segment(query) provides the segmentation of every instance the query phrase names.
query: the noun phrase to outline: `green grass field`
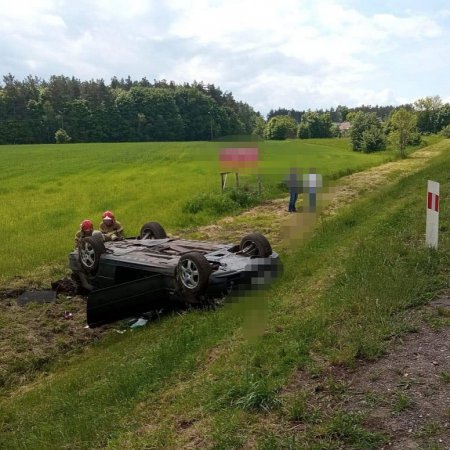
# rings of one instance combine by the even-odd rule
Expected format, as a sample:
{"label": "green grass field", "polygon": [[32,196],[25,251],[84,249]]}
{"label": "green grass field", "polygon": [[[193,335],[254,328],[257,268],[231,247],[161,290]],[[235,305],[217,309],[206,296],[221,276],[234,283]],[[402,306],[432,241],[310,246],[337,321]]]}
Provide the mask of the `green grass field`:
{"label": "green grass field", "polygon": [[[378,448],[389,438],[365,428],[363,417],[338,410],[319,409],[294,380],[299,369],[316,375],[330,363],[340,366],[353,365],[356,359],[373,359],[383,354],[389,339],[413,328],[404,312],[429,300],[439,289],[448,286],[447,273],[450,245],[447,223],[450,219],[450,209],[445,202],[441,202],[441,238],[439,252],[424,248],[424,192],[427,178],[441,182],[441,197],[446,199],[449,188],[450,140],[438,144],[444,152],[418,172],[371,192],[322,222],[312,239],[282,255],[286,273],[271,288],[241,302],[231,303],[215,311],[196,311],[167,317],[135,332],[111,336],[80,354],[49,369],[49,374],[3,399],[0,404],[0,447],[7,449],[111,448],[265,448]],[[249,331],[255,311],[259,311],[258,321],[264,320],[255,333]],[[338,395],[343,388],[329,378],[327,387]],[[178,222],[173,219],[169,226],[176,227]]]}
{"label": "green grass field", "polygon": [[[2,244],[0,248],[0,280],[4,281],[14,276],[24,276],[47,264],[61,268],[73,244],[73,237],[83,218],[91,218],[97,226],[102,212],[107,209],[114,211],[124,226],[128,236],[136,235],[142,224],[148,221],[158,221],[170,232],[183,228],[212,222],[217,216],[236,211],[213,212],[205,211],[195,215],[183,212],[183,205],[200,193],[220,192],[220,178],[216,143],[191,142],[187,143],[138,143],[29,146],[4,146],[0,148],[0,215],[2,219]],[[281,194],[275,187],[291,165],[303,168],[315,167],[324,174],[334,178],[394,159],[397,155],[391,151],[368,155],[352,152],[347,139],[324,139],[304,141],[265,142],[262,147],[261,171],[266,198]],[[241,181],[255,185],[254,177],[244,176]]]}

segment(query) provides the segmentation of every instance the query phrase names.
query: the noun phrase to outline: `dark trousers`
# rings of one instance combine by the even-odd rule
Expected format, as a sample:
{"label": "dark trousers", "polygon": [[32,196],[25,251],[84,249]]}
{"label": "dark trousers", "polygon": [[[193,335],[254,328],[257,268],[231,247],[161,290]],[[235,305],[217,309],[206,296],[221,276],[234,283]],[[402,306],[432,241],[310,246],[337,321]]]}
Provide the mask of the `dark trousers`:
{"label": "dark trousers", "polygon": [[296,212],[296,203],[298,196],[298,194],[299,193],[291,191],[293,192],[290,192],[290,197],[288,211],[291,212]]}
{"label": "dark trousers", "polygon": [[316,188],[310,188],[309,191],[309,211],[314,212],[316,211]]}

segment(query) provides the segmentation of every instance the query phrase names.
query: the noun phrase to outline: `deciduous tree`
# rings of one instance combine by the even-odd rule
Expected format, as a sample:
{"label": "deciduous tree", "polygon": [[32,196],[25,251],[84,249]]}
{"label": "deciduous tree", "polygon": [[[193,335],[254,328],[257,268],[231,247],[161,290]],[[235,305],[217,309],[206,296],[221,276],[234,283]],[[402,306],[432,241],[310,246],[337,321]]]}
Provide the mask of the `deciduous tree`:
{"label": "deciduous tree", "polygon": [[309,111],[302,115],[302,118],[298,128],[298,137],[303,139],[310,138],[326,138],[332,136],[332,126],[331,117],[329,113],[322,113]]}
{"label": "deciduous tree", "polygon": [[71,138],[64,129],[58,129],[55,134],[55,142],[59,144],[63,144],[68,143],[71,141]]}
{"label": "deciduous tree", "polygon": [[444,124],[440,123],[440,112],[444,105],[441,98],[438,96],[427,96],[429,97],[421,98],[414,102],[414,106],[417,113],[417,127],[421,133],[435,133],[439,131],[443,128]]}
{"label": "deciduous tree", "polygon": [[370,152],[382,150],[386,149],[386,139],[381,122],[377,117],[375,113],[369,113],[357,112],[352,118],[351,122],[352,124],[350,131],[350,136],[353,150],[356,151]]}
{"label": "deciduous tree", "polygon": [[265,131],[265,139],[276,140],[284,140],[288,138],[296,137],[297,125],[296,121],[292,118],[288,116],[273,116],[269,121],[266,126]]}
{"label": "deciduous tree", "polygon": [[410,112],[403,108],[400,108],[391,115],[390,121],[392,129],[389,138],[393,146],[399,150],[401,156],[405,158],[406,154],[405,150],[407,146],[411,141],[416,131],[417,117],[414,113]]}

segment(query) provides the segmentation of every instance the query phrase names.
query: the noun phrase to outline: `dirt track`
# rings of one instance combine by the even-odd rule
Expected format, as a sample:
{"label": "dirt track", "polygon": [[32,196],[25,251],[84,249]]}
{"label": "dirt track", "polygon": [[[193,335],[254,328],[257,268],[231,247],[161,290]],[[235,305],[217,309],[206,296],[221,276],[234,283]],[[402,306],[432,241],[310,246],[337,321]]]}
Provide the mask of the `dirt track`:
{"label": "dirt track", "polygon": [[321,411],[344,411],[350,413],[362,414],[365,418],[364,425],[370,430],[382,433],[387,437],[388,444],[381,448],[401,450],[433,448],[450,450],[450,330],[448,326],[450,314],[450,295],[446,293],[421,310],[412,311],[410,319],[416,328],[416,332],[392,339],[387,355],[373,362],[359,361],[353,370],[330,366],[320,377],[314,377],[300,370],[286,388],[286,392],[306,391],[314,402],[315,407],[319,406]]}

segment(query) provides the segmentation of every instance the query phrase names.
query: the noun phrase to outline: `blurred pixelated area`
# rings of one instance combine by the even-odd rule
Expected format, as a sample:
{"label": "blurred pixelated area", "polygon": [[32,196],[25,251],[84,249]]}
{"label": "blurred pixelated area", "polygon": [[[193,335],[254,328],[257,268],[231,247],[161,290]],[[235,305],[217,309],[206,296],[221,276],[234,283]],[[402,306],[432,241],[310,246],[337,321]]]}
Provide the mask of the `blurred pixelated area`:
{"label": "blurred pixelated area", "polygon": [[[220,173],[222,177],[222,191],[227,187],[227,175],[233,174],[236,179],[236,187],[241,182],[240,175],[255,175],[260,183],[271,183],[286,192],[287,196],[283,201],[277,200],[267,201],[244,213],[251,227],[256,215],[264,215],[265,208],[273,214],[273,202],[279,210],[279,221],[272,223],[270,238],[283,253],[297,247],[312,236],[318,220],[325,207],[333,196],[334,189],[317,167],[302,167],[296,160],[285,171],[281,171],[278,161],[264,161],[262,142],[253,136],[236,136],[224,138],[216,144]],[[250,282],[235,288],[232,295],[228,298],[228,302],[234,304],[244,315],[243,332],[248,339],[261,335],[267,327],[268,313],[268,299],[259,291],[269,286],[282,274],[281,262],[276,268],[270,267],[266,270],[263,264],[255,262],[254,267],[249,266]],[[266,233],[266,230],[254,230],[259,231]],[[229,186],[234,180],[228,183]]]}
{"label": "blurred pixelated area", "polygon": [[[286,161],[264,161],[263,141],[254,136],[229,136],[217,141],[217,153],[222,179],[222,192],[227,186],[227,175],[232,174],[236,177],[236,186],[243,182],[239,175],[256,175],[260,186],[275,185],[289,196],[284,202],[267,201],[247,212],[243,215],[263,215],[265,207],[273,212],[275,202],[282,219],[277,225],[278,230],[271,230],[276,236],[275,241],[284,249],[294,248],[311,236],[325,205],[329,203],[334,194],[335,190],[331,182],[322,175],[320,168],[314,167],[301,167],[301,162],[297,160],[292,161],[285,171],[280,170],[281,165],[286,166]],[[228,187],[235,180],[228,182]]]}
{"label": "blurred pixelated area", "polygon": [[257,147],[225,147],[220,150],[219,157],[221,168],[223,170],[235,171],[239,171],[256,168],[258,165],[259,156],[259,152]]}
{"label": "blurred pixelated area", "polygon": [[256,258],[246,267],[248,283],[238,285],[233,291],[233,293],[228,299],[228,304],[232,304],[234,308],[238,309],[243,318],[242,331],[245,338],[251,340],[256,338],[262,334],[266,330],[269,318],[268,313],[269,309],[267,296],[262,296],[260,291],[270,286],[282,273],[283,267],[281,261],[277,260],[275,265],[271,258]]}
{"label": "blurred pixelated area", "polygon": [[305,169],[301,168],[293,167],[285,177],[286,187],[289,192],[288,213],[293,213],[283,225],[280,232],[282,240],[287,248],[298,246],[303,241],[309,238],[312,234],[318,220],[325,206],[329,202],[332,197],[334,189],[323,177],[316,168],[309,168]]}
{"label": "blurred pixelated area", "polygon": [[236,135],[223,137],[216,141],[219,165],[221,171],[239,172],[246,173],[258,173],[260,160],[263,158],[263,140],[257,136],[251,135]]}
{"label": "blurred pixelated area", "polygon": [[261,195],[262,188],[261,179],[259,172],[259,163],[262,156],[262,147],[263,141],[256,136],[249,135],[247,136],[227,136],[217,141],[217,149],[219,168],[221,179],[221,190],[224,191],[227,186],[228,176],[234,176],[236,189],[242,186],[240,176],[245,174],[256,176],[258,189],[258,194]]}

